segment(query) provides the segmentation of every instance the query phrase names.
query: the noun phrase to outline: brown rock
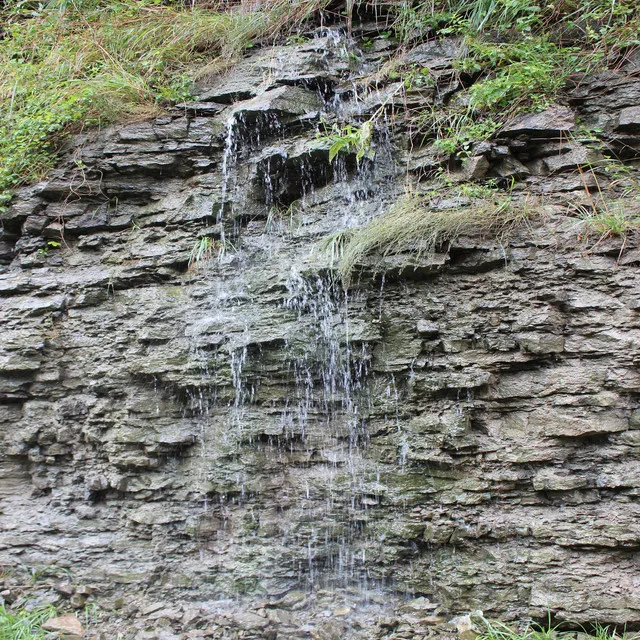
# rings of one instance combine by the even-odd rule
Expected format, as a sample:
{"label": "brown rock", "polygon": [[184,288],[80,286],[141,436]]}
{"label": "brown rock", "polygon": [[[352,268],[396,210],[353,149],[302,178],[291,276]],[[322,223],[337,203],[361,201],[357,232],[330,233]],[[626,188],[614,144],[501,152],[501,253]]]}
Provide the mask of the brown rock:
{"label": "brown rock", "polygon": [[60,633],[62,637],[75,638],[84,638],[84,629],[79,619],[73,615],[66,615],[48,619],[42,626],[43,630],[48,631],[56,632]]}

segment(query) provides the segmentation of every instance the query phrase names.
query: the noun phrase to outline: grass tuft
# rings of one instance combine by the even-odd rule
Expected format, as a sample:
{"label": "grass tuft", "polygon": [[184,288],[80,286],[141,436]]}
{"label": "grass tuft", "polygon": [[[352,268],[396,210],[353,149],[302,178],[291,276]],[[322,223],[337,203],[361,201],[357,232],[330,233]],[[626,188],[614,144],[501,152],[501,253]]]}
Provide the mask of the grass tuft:
{"label": "grass tuft", "polygon": [[50,618],[56,615],[56,609],[51,606],[35,608],[31,610],[21,609],[12,612],[3,606],[0,606],[0,640],[39,640],[43,639],[48,635],[41,629],[41,625]]}
{"label": "grass tuft", "polygon": [[581,217],[588,231],[598,235],[602,238],[617,236],[625,236],[632,231],[636,230],[640,230],[640,216],[636,213],[630,212],[624,209],[621,203],[617,208],[614,203],[609,203],[606,209],[593,211],[583,212]]}
{"label": "grass tuft", "polygon": [[[549,624],[544,627],[535,626],[530,623],[522,630],[518,630],[504,623],[493,621],[487,623],[485,632],[478,636],[476,640],[576,640],[576,631],[563,631],[560,625],[554,627]],[[595,624],[587,628],[583,628],[581,635],[592,640],[640,640],[640,634],[629,634],[625,631],[620,632],[614,627],[604,626]]]}
{"label": "grass tuft", "polygon": [[332,248],[332,255],[339,251],[340,257],[338,271],[347,287],[356,266],[366,257],[378,252],[383,256],[407,252],[415,256],[432,253],[440,246],[464,234],[481,232],[492,233],[497,239],[504,236],[528,217],[527,208],[512,202],[511,198],[498,195],[492,200],[478,198],[469,200],[467,205],[444,209],[428,197],[409,194],[395,204],[387,214],[373,220],[367,225],[344,236],[328,239],[326,244]]}

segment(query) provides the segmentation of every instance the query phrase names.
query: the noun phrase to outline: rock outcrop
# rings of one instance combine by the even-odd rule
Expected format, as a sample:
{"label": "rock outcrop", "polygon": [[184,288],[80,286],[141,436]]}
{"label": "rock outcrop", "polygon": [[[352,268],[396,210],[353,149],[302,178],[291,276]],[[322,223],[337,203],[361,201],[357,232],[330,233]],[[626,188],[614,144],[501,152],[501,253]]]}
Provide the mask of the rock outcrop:
{"label": "rock outcrop", "polygon": [[[375,159],[357,162],[353,151],[330,163],[319,120],[351,113],[370,114],[393,104],[428,104],[460,89],[451,68],[456,42],[424,45],[407,55],[435,70],[438,85],[399,93],[392,83],[365,90],[360,82],[395,52],[389,39],[376,40],[353,69],[352,41],[334,32],[305,43],[256,51],[202,91],[201,101],[180,106],[157,120],[76,136],[50,179],[20,192],[6,215],[0,248],[3,337],[0,354],[0,527],[0,565],[64,568],[76,582],[91,585],[96,602],[148,638],[190,629],[234,629],[240,637],[317,638],[362,637],[375,613],[378,637],[419,637],[415,629],[475,609],[505,619],[527,616],[620,624],[640,622],[640,584],[638,580],[640,448],[640,283],[636,239],[589,238],[577,211],[591,205],[596,161],[615,151],[632,173],[639,141],[637,109],[640,81],[622,71],[578,84],[561,107],[513,121],[491,143],[478,144],[466,165],[451,165],[455,176],[501,180],[538,214],[501,244],[490,237],[463,237],[434,256],[389,256],[343,291],[321,240],[382,214],[403,192],[408,170],[414,185],[448,162],[428,145],[409,151],[403,124],[375,132]],[[578,122],[601,129],[599,150],[569,134]],[[160,620],[163,631],[143,632]]]}

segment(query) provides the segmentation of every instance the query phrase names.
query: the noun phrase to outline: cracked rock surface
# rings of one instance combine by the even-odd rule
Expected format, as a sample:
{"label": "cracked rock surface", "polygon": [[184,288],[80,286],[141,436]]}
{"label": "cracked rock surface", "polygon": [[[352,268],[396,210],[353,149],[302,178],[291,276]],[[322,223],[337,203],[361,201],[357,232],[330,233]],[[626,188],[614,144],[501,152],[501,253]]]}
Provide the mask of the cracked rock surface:
{"label": "cracked rock surface", "polygon": [[[462,237],[431,256],[389,256],[362,272],[345,294],[319,241],[382,214],[403,193],[406,176],[417,184],[443,161],[428,144],[410,151],[402,124],[375,134],[375,158],[358,163],[351,152],[329,163],[327,143],[317,137],[321,120],[374,112],[397,91],[390,84],[365,91],[357,83],[394,53],[384,38],[361,55],[363,67],[354,69],[348,52],[358,44],[335,33],[308,43],[258,50],[202,90],[200,98],[157,119],[75,137],[49,179],[19,192],[5,217],[0,249],[0,500],[0,564],[7,567],[59,567],[82,585],[107,616],[102,626],[141,638],[421,638],[454,615],[477,609],[504,619],[527,617],[623,624],[640,623],[640,401],[640,251],[634,237],[588,239],[576,210],[588,205],[597,153],[616,152],[633,172],[640,139],[638,108],[640,80],[623,70],[594,78],[569,91],[565,104],[515,120],[453,171],[466,178],[513,179],[513,197],[538,197],[542,214],[500,243],[489,237]],[[396,99],[426,105],[460,89],[451,66],[458,43],[446,40],[405,54],[436,71],[439,85]],[[567,137],[577,120],[600,126],[604,152]]]}

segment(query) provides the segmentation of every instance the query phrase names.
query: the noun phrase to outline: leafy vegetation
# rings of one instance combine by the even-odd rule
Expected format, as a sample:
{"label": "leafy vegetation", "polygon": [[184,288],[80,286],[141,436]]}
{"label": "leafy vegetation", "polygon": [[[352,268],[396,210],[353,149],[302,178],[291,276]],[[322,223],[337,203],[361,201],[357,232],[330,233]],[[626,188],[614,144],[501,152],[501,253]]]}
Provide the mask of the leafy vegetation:
{"label": "leafy vegetation", "polygon": [[329,150],[329,161],[333,162],[336,157],[342,152],[355,152],[357,161],[359,161],[365,157],[372,159],[373,155],[372,143],[374,126],[373,120],[368,120],[358,126],[349,124],[342,126],[334,125],[331,132],[323,136],[319,136],[319,140],[326,141],[332,144]]}
{"label": "leafy vegetation", "polygon": [[328,236],[321,241],[319,247],[321,253],[328,257],[329,261],[329,265],[332,269],[340,264],[345,253],[345,249],[348,245],[354,233],[354,229],[342,229]]}
{"label": "leafy vegetation", "polygon": [[46,638],[46,633],[41,629],[41,625],[50,618],[56,615],[56,610],[52,606],[35,608],[29,610],[25,608],[12,611],[0,605],[0,640],[38,640]]}
{"label": "leafy vegetation", "polygon": [[300,224],[300,218],[302,211],[301,203],[298,199],[285,207],[280,207],[275,205],[270,207],[268,213],[265,225],[265,230],[269,233],[273,233],[284,234],[293,232]]}
{"label": "leafy vegetation", "polygon": [[188,264],[189,269],[193,268],[197,264],[202,261],[209,260],[212,258],[217,249],[216,242],[213,238],[206,236],[201,236],[195,243],[190,253]]}
{"label": "leafy vegetation", "polygon": [[496,237],[502,237],[528,217],[527,209],[503,194],[493,193],[493,198],[484,197],[489,190],[481,187],[483,193],[477,193],[465,203],[461,202],[450,208],[444,208],[428,196],[408,194],[392,207],[390,211],[361,228],[345,234],[331,236],[326,242],[327,249],[331,249],[332,261],[339,257],[338,270],[345,284],[348,285],[356,266],[371,254],[378,253],[384,256],[408,252],[415,256],[435,251],[437,247],[454,240],[462,234],[476,232],[489,232]]}
{"label": "leafy vegetation", "polygon": [[501,122],[488,117],[477,122],[471,109],[460,111],[432,107],[422,111],[414,120],[414,124],[421,128],[428,128],[434,138],[434,148],[439,151],[450,155],[455,153],[461,157],[469,155],[475,142],[488,139],[501,128]]}
{"label": "leafy vegetation", "polygon": [[[458,71],[474,80],[449,104],[427,110],[420,109],[409,114],[409,121],[421,135],[436,140],[438,148],[444,152],[465,155],[473,142],[486,140],[509,119],[522,110],[542,110],[555,100],[570,75],[618,65],[631,49],[640,45],[640,16],[634,0],[564,0],[558,3],[540,3],[529,0],[444,0],[440,2],[401,2],[392,9],[396,17],[394,29],[401,42],[414,43],[431,36],[458,36],[463,44],[463,52],[457,63]],[[407,85],[413,87],[416,73],[410,65],[400,73]]]}
{"label": "leafy vegetation", "polygon": [[[550,624],[541,627],[529,624],[522,631],[500,622],[491,621],[486,623],[486,630],[483,634],[479,635],[477,640],[573,640],[576,636],[575,631],[564,631],[558,626],[554,627]],[[591,629],[585,629],[585,635],[596,640],[640,640],[640,634],[629,634],[624,631],[619,632],[614,628],[596,624]]]}
{"label": "leafy vegetation", "polygon": [[188,263],[188,269],[194,269],[200,263],[208,262],[214,259],[221,261],[229,250],[234,250],[233,245],[223,236],[219,241],[209,236],[201,236],[196,241],[190,253]]}
{"label": "leafy vegetation", "polygon": [[272,0],[267,10],[246,11],[199,7],[196,3],[169,2],[162,4],[155,0],[20,0],[0,10],[0,65],[0,205],[8,201],[15,186],[41,178],[50,167],[56,151],[67,134],[80,128],[152,115],[168,103],[187,99],[194,79],[200,74],[211,72],[228,63],[255,40],[294,31],[297,25],[328,4],[328,0]]}

